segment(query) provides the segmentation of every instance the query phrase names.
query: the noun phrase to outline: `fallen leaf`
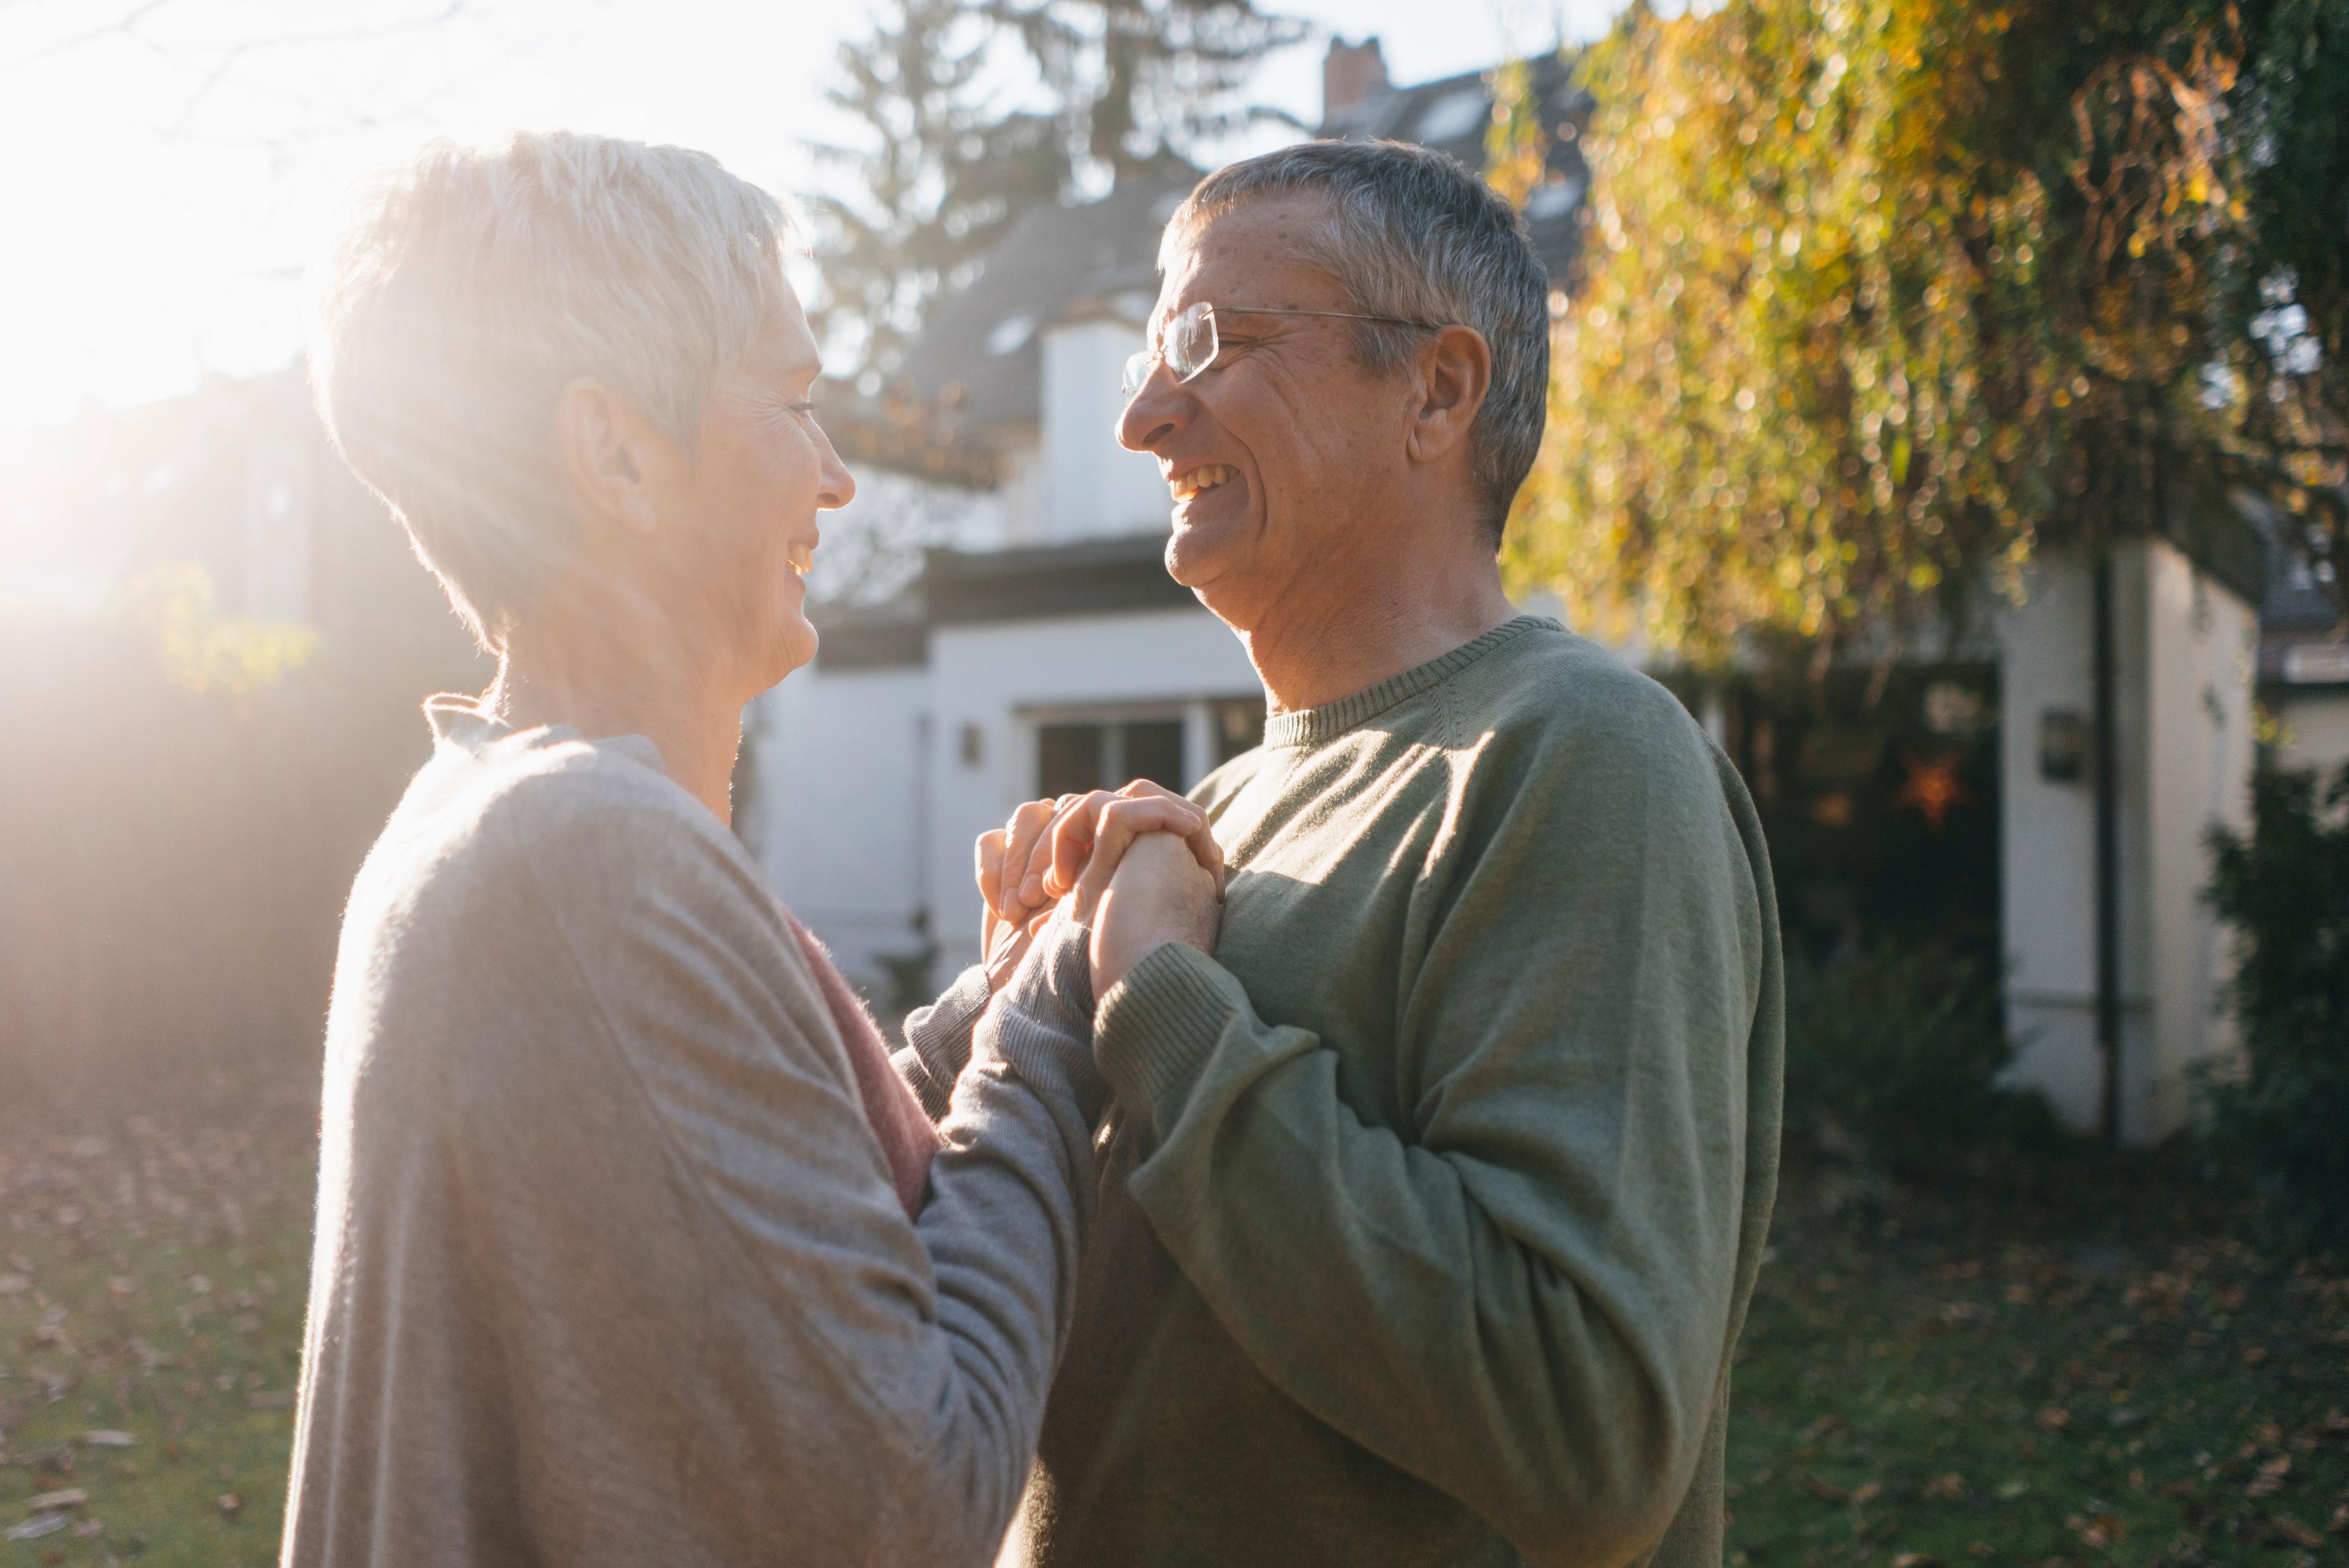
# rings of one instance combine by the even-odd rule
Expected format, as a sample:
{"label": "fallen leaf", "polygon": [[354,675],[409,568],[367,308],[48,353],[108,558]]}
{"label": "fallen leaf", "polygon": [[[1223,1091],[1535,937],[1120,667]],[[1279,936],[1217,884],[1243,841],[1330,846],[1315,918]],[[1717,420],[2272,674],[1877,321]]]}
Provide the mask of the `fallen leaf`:
{"label": "fallen leaf", "polygon": [[2112,1544],[2116,1533],[2116,1521],[2109,1515],[2100,1514],[2091,1520],[2075,1516],[2067,1520],[2067,1526],[2076,1533],[2084,1544],[2093,1549],[2101,1550]]}
{"label": "fallen leaf", "polygon": [[0,1295],[22,1293],[30,1288],[32,1282],[25,1274],[12,1273],[0,1273]]}
{"label": "fallen leaf", "polygon": [[2279,1513],[2270,1517],[2269,1523],[2274,1532],[2295,1544],[2312,1550],[2324,1544],[2323,1535],[2293,1516]]}
{"label": "fallen leaf", "polygon": [[1926,1497],[1945,1501],[1961,1499],[1964,1496],[1966,1488],[1964,1478],[1961,1473],[1951,1472],[1930,1479],[1924,1489]]}
{"label": "fallen leaf", "polygon": [[2246,1490],[2247,1496],[2261,1497],[2271,1495],[2280,1490],[2292,1467],[2291,1455],[2281,1455],[2261,1465],[2258,1475]]}
{"label": "fallen leaf", "polygon": [[1927,1553],[1916,1552],[1901,1552],[1894,1558],[1892,1568],[1948,1568],[1944,1559]]}
{"label": "fallen leaf", "polygon": [[67,1529],[72,1522],[70,1515],[61,1512],[53,1512],[34,1517],[7,1530],[5,1533],[8,1541],[31,1541]]}
{"label": "fallen leaf", "polygon": [[1880,1484],[1872,1481],[1864,1484],[1851,1494],[1850,1502],[1854,1507],[1861,1506],[1880,1495],[1882,1489]]}
{"label": "fallen leaf", "polygon": [[230,1492],[222,1494],[217,1500],[217,1506],[223,1515],[230,1518],[235,1517],[242,1509],[243,1500],[238,1493]]}
{"label": "fallen leaf", "polygon": [[72,1533],[77,1537],[87,1539],[103,1533],[105,1527],[104,1521],[93,1518],[84,1520],[73,1526]]}
{"label": "fallen leaf", "polygon": [[119,1448],[129,1448],[137,1446],[139,1439],[132,1434],[127,1431],[109,1429],[88,1431],[80,1435],[78,1441],[87,1446]]}
{"label": "fallen leaf", "polygon": [[88,1500],[87,1489],[74,1488],[44,1492],[28,1498],[26,1504],[27,1511],[35,1513],[76,1508],[84,1505]]}
{"label": "fallen leaf", "polygon": [[2050,1407],[2042,1410],[2035,1418],[2038,1426],[2045,1430],[2057,1431],[2068,1428],[2072,1418],[2069,1411],[2058,1407]]}

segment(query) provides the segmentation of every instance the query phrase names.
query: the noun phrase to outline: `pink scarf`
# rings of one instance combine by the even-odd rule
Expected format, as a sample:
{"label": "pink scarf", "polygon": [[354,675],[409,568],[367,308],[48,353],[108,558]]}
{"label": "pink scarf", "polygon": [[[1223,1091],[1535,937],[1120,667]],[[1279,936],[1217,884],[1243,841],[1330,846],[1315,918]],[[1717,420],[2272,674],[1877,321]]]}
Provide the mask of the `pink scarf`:
{"label": "pink scarf", "polygon": [[941,1143],[916,1096],[895,1071],[887,1044],[864,1005],[839,972],[823,944],[785,909],[782,913],[813,971],[837,1029],[847,1049],[865,1114],[880,1139],[890,1166],[895,1190],[909,1218],[916,1215],[926,1197],[930,1160]]}

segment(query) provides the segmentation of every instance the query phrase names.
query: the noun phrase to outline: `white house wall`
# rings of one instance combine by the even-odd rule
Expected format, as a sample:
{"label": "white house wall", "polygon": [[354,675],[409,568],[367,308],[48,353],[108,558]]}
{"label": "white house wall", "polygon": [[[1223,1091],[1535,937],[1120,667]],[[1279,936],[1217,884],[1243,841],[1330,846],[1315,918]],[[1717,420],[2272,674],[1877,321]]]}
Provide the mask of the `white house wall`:
{"label": "white house wall", "polygon": [[[2008,1028],[2021,1049],[2015,1077],[2045,1095],[2067,1125],[2087,1129],[2096,1126],[2101,1077],[2095,1034],[2095,819],[2093,779],[2053,783],[2040,776],[2041,718],[2051,710],[2087,717],[2093,713],[2091,575],[2080,559],[2043,557],[2028,573],[2026,601],[2001,615],[2002,923],[2007,960]],[[2128,640],[2121,639],[2123,684],[2127,680]],[[2125,1007],[2125,1028],[2140,1010]],[[2129,769],[2122,769],[2125,804]],[[2124,964],[2124,999],[2129,995]]]}
{"label": "white house wall", "polygon": [[877,996],[886,995],[882,956],[907,953],[920,947],[913,919],[924,894],[927,816],[921,796],[928,693],[926,673],[919,669],[839,671],[803,668],[760,700],[750,726],[761,796],[751,808],[750,835],[771,884],[786,904],[829,945],[844,973]]}
{"label": "white house wall", "polygon": [[2248,823],[2253,750],[2252,711],[2258,628],[2253,610],[2168,545],[2155,544],[2141,551],[2149,632],[2149,824],[2154,875],[2149,891],[2154,1013],[2152,1049],[2125,1114],[2133,1137],[2158,1137],[2184,1124],[2192,1114],[2189,1066],[2204,1055],[2232,1048],[2232,1030],[2215,1006],[2216,987],[2228,964],[2227,935],[2200,898],[2211,868],[2205,838],[2213,824],[2240,831]]}
{"label": "white house wall", "polygon": [[[2231,1043],[2211,1004],[2227,960],[2225,936],[2199,898],[2209,873],[2203,836],[2213,821],[2240,826],[2247,817],[2255,622],[2251,608],[2167,544],[2155,541],[2116,550],[2113,564],[2122,1025],[2121,1134],[2133,1142],[2161,1137],[2189,1116],[2189,1064]],[[2020,1046],[2015,1079],[2045,1094],[2065,1123],[2085,1131],[2098,1125],[2103,1069],[2095,1037],[2095,764],[2075,782],[2049,781],[2040,774],[2041,719],[2051,710],[2093,718],[2092,578],[2085,558],[2053,556],[2032,568],[2026,603],[2002,614],[2002,857],[2009,1029]]]}
{"label": "white house wall", "polygon": [[1141,327],[1104,316],[1048,328],[1042,345],[1043,504],[1048,538],[1055,542],[1084,537],[1128,535],[1166,525],[1172,503],[1154,458],[1123,449],[1115,432],[1125,402],[1120,388],[1123,363],[1144,344]]}
{"label": "white house wall", "polygon": [[2276,717],[2284,731],[2284,742],[2277,748],[2273,762],[2282,769],[2318,772],[2322,782],[2333,778],[2349,760],[2349,688],[2334,687],[2292,689],[2275,701]]}

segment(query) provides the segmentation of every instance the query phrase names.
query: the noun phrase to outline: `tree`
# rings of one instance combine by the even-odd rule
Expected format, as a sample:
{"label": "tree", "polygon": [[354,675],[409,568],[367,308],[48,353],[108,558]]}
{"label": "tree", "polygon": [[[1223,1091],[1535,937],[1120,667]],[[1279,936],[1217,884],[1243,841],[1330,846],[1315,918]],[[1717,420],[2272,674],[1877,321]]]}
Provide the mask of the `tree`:
{"label": "tree", "polygon": [[1252,0],[892,0],[868,36],[842,47],[843,84],[830,99],[863,128],[858,145],[819,145],[820,159],[849,178],[810,200],[823,283],[812,317],[870,387],[895,370],[930,300],[966,281],[999,232],[1030,204],[1076,195],[1181,159],[1201,142],[1278,114],[1236,99],[1263,53],[1303,39],[1305,23],[1259,12]]}
{"label": "tree", "polygon": [[2302,525],[2296,540],[2349,615],[2349,15],[2332,0],[2286,0],[2257,8],[2247,48],[2232,140],[2238,188],[2258,243],[2248,264],[2235,270],[2224,300],[2232,342],[2230,408],[2239,415],[2240,452],[2255,483]]}
{"label": "tree", "polygon": [[1185,158],[1197,143],[1273,119],[1294,124],[1290,117],[1264,106],[1236,104],[1235,97],[1265,53],[1303,41],[1309,29],[1304,20],[1258,12],[1254,0],[984,0],[982,14],[1020,40],[1049,101],[1056,106],[1063,141],[1078,171],[1113,181]]}
{"label": "tree", "polygon": [[[2338,129],[2311,124],[2342,52],[2307,0],[2235,5],[2213,0],[1733,0],[1710,13],[1663,19],[1640,0],[1588,57],[1594,201],[1586,275],[1560,327],[1550,441],[1522,501],[1508,564],[1519,580],[1558,583],[1585,618],[1705,659],[1757,627],[1829,640],[1961,601],[1985,570],[2007,582],[2044,539],[2110,540],[2173,511],[2179,485],[2323,474],[2277,443],[2306,433],[2263,405],[2284,358],[2256,339],[2240,302],[2277,289],[2260,206],[2277,162],[2258,130],[2289,99],[2300,174],[2343,168]],[[2344,363],[2301,353],[2292,405],[2337,408]],[[2342,239],[2340,204],[2315,229]],[[2323,244],[2300,251],[2316,276]]]}
{"label": "tree", "polygon": [[814,150],[822,162],[852,173],[853,194],[837,189],[809,197],[823,288],[810,314],[820,337],[845,347],[852,375],[894,373],[929,300],[960,283],[1003,227],[1031,203],[1054,198],[1070,182],[1072,168],[1053,118],[1032,112],[991,112],[986,96],[990,24],[966,0],[897,0],[876,17],[871,36],[842,45],[839,58],[843,82],[826,96],[864,128],[863,145],[819,144]]}

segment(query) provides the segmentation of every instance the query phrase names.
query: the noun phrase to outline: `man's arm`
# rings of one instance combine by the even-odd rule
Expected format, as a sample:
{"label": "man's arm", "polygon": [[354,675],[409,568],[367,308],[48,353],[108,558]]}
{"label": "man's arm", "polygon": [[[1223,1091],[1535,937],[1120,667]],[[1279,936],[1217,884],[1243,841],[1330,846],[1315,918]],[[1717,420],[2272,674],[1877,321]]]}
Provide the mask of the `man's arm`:
{"label": "man's arm", "polygon": [[1775,1144],[1775,1111],[1749,1126],[1749,1101],[1775,1106],[1778,959],[1766,865],[1742,788],[1692,731],[1671,730],[1627,754],[1594,747],[1541,759],[1509,786],[1478,855],[1434,894],[1449,903],[1403,1014],[1402,1059],[1416,1064],[1413,1136],[1366,1125],[1339,1096],[1335,1058],[1311,1033],[1263,1020],[1229,971],[1179,942],[1154,948],[1102,1002],[1095,1046],[1123,1105],[1145,1117],[1157,1140],[1130,1184],[1161,1241],[1257,1368],[1302,1406],[1391,1462],[1459,1497],[1537,1563],[1621,1563],[1655,1542],[1687,1490],[1723,1383],[1732,1305],[1749,1283],[1761,1237],[1750,1182],[1749,1138]]}

